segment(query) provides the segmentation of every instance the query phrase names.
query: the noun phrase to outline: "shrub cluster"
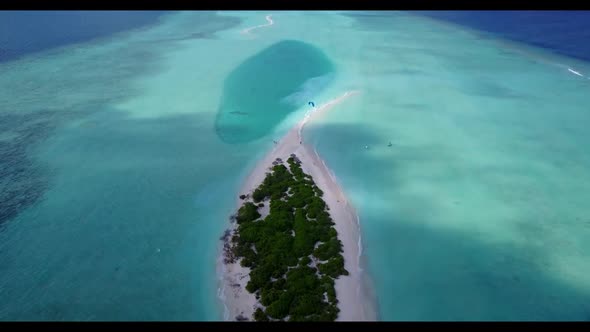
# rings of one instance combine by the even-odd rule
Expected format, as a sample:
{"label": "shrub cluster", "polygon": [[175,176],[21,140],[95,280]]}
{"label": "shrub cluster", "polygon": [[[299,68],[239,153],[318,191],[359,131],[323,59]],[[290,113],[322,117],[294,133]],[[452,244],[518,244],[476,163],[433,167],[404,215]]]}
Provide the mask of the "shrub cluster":
{"label": "shrub cluster", "polygon": [[[249,201],[244,203],[238,211],[236,219],[238,227],[232,241],[232,251],[236,258],[241,259],[240,264],[250,268],[250,280],[246,287],[247,291],[256,294],[264,308],[256,310],[253,318],[257,321],[279,320],[300,321],[332,321],[336,319],[339,312],[333,280],[342,275],[348,275],[342,254],[342,244],[338,237],[326,205],[322,198],[323,193],[316,185],[311,177],[303,172],[299,161],[293,154],[287,161],[288,167],[281,162],[275,163],[261,185],[252,194],[253,203]],[[258,209],[266,198],[270,200],[270,213],[262,220]]]}

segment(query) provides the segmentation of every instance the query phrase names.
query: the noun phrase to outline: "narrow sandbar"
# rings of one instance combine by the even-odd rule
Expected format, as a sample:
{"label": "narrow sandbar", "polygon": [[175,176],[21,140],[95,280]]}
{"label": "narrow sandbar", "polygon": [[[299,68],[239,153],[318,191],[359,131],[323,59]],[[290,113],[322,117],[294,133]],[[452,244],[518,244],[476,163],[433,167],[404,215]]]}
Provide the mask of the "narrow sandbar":
{"label": "narrow sandbar", "polygon": [[[313,148],[304,143],[302,136],[302,128],[320,112],[324,112],[360,92],[350,91],[318,107],[312,112],[307,114],[304,119],[295,125],[255,167],[246,179],[239,194],[251,194],[262,182],[270,165],[278,158],[287,160],[291,154],[296,154],[301,161],[304,172],[311,175],[319,188],[324,192],[323,199],[329,208],[330,213],[343,246],[343,256],[345,260],[345,267],[349,272],[349,276],[340,276],[335,283],[336,292],[340,313],[337,320],[344,321],[372,321],[377,319],[373,303],[364,288],[363,276],[360,267],[360,232],[357,214],[329,169]],[[258,304],[254,295],[247,292],[245,287],[249,279],[249,269],[240,266],[239,262],[227,264],[221,259],[222,269],[222,295],[226,307],[225,320],[234,320],[238,317],[251,318]],[[238,197],[235,205],[240,206],[242,202]],[[236,224],[232,223],[230,229],[232,233]]]}

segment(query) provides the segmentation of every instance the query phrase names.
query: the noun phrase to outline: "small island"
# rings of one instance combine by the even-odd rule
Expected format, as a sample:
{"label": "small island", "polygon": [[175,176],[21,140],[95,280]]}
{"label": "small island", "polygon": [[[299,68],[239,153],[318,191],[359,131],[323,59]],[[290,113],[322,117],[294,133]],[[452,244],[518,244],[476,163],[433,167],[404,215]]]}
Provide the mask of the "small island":
{"label": "small island", "polygon": [[324,193],[314,182],[311,176],[303,172],[300,160],[292,153],[286,164],[280,158],[276,159],[260,186],[249,195],[240,196],[243,202],[236,215],[232,218],[236,225],[232,231],[228,230],[225,235],[224,258],[226,264],[238,263],[245,268],[249,268],[249,280],[245,287],[248,292],[255,295],[256,301],[253,317],[236,317],[236,320],[277,321],[335,321],[339,312],[334,280],[349,273],[344,267],[343,249],[328,208],[322,197]]}

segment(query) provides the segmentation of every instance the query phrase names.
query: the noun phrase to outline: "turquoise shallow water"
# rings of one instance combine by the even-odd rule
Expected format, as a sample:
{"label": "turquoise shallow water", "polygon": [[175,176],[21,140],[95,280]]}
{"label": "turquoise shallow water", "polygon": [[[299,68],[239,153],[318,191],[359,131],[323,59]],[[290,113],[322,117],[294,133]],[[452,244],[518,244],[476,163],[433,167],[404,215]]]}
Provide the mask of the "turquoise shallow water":
{"label": "turquoise shallow water", "polygon": [[589,211],[586,202],[590,194],[589,158],[587,143],[590,139],[586,126],[589,82],[557,65],[561,63],[586,69],[586,64],[545,54],[541,51],[480,38],[478,34],[433,21],[402,14],[390,14],[385,18],[359,18],[354,26],[367,32],[359,46],[365,49],[358,73],[366,81],[361,98],[327,115],[322,124],[309,128],[308,134],[341,181],[359,210],[369,271],[376,289],[381,319],[388,320],[587,320],[590,313],[589,248],[586,240],[590,234]]}
{"label": "turquoise shallow water", "polygon": [[0,298],[0,318],[4,320],[212,320],[220,319],[222,308],[217,299],[215,267],[218,243],[245,165],[261,148],[255,144],[234,148],[219,141],[214,130],[215,109],[194,99],[195,91],[213,85],[219,90],[223,78],[210,75],[205,83],[202,79],[204,69],[187,45],[203,39],[190,37],[200,31],[211,33],[228,27],[228,21],[207,13],[184,13],[168,17],[162,24],[138,33],[121,35],[106,42],[83,44],[1,66],[2,116],[13,121],[11,130],[3,132],[3,143],[15,171],[11,183],[4,183],[3,192],[37,199],[4,224],[0,233]]}
{"label": "turquoise shallow water", "polygon": [[[320,88],[326,85],[334,68],[322,52],[308,44],[283,38],[271,40],[245,40],[238,32],[244,18],[204,12],[184,12],[167,15],[159,24],[95,41],[50,50],[0,65],[0,151],[3,165],[0,190],[3,200],[0,234],[0,320],[220,320],[224,309],[218,298],[216,267],[221,236],[234,209],[235,197],[242,180],[256,162],[297,116],[297,104],[316,93],[310,87]],[[217,117],[220,104],[237,100],[249,107],[248,112],[269,122],[257,131],[238,131],[239,144],[226,144],[219,135]],[[263,90],[257,95],[240,94],[238,83],[249,85],[257,78],[248,75],[255,73],[268,80],[255,85]],[[284,71],[289,57],[301,59],[307,66],[301,71]],[[251,63],[248,59],[273,63],[275,72]],[[260,103],[268,108],[255,108],[253,97],[272,95]],[[279,112],[263,114],[271,106],[280,106]],[[287,59],[264,51],[287,53]],[[251,14],[254,23],[259,15]]]}
{"label": "turquoise shallow water", "polygon": [[[282,133],[304,115],[310,97],[318,105],[353,88],[361,91],[306,127],[306,140],[314,145],[332,169],[360,215],[366,268],[374,287],[381,320],[587,320],[590,314],[589,254],[590,214],[586,203],[590,195],[588,139],[588,79],[570,73],[568,67],[590,73],[588,64],[480,35],[460,27],[398,12],[359,17],[328,12],[273,12],[274,26],[254,30],[248,39],[238,33],[241,29],[265,23],[265,13],[249,12],[230,13],[184,12],[167,15],[159,24],[97,41],[52,50],[0,65],[0,108],[1,198],[10,203],[0,229],[0,320],[219,320],[224,310],[217,296],[216,266],[220,241],[244,176]],[[308,62],[303,71],[295,71],[276,50]],[[246,108],[248,122],[230,118],[230,104]]]}

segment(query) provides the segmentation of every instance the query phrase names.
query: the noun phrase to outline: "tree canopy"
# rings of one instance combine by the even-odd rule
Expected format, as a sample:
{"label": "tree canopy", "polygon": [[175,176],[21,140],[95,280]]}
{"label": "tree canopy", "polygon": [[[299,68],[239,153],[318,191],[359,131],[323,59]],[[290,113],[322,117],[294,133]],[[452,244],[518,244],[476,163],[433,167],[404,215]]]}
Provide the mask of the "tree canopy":
{"label": "tree canopy", "polygon": [[[250,267],[250,280],[246,286],[246,290],[257,295],[263,308],[258,308],[252,317],[257,321],[280,320],[299,321],[332,321],[336,319],[339,312],[333,280],[342,275],[348,275],[342,254],[342,244],[338,237],[326,205],[322,198],[323,193],[316,185],[310,175],[304,173],[296,156],[292,155],[287,161],[287,165],[277,160],[261,184],[252,194],[252,202],[248,197],[238,211],[236,219],[238,224],[232,243],[231,250],[242,266]],[[270,212],[263,220],[257,208],[265,206],[260,202],[270,199]]]}

